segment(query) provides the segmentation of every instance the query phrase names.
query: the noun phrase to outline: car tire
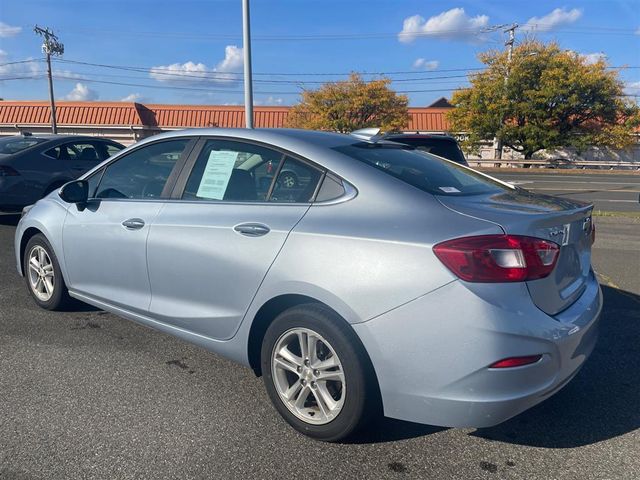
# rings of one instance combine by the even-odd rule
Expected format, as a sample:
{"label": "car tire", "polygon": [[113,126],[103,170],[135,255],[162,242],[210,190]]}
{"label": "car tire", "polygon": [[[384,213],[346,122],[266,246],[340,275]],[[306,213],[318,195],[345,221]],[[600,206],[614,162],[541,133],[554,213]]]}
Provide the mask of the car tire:
{"label": "car tire", "polygon": [[62,310],[70,304],[71,300],[56,256],[50,244],[44,235],[36,234],[29,240],[25,249],[23,261],[24,273],[27,288],[33,299],[41,308],[49,310]]}
{"label": "car tire", "polygon": [[279,176],[279,183],[281,186],[281,188],[288,189],[293,189],[299,187],[299,181],[297,176],[294,172],[290,171],[284,171]]}
{"label": "car tire", "polygon": [[[322,441],[335,442],[350,436],[375,417],[380,412],[378,387],[368,356],[358,338],[347,323],[329,308],[318,304],[305,304],[288,309],[279,315],[268,328],[262,343],[261,364],[263,378],[268,395],[280,415],[294,428],[305,435]],[[301,346],[307,343],[307,351],[303,352]]]}

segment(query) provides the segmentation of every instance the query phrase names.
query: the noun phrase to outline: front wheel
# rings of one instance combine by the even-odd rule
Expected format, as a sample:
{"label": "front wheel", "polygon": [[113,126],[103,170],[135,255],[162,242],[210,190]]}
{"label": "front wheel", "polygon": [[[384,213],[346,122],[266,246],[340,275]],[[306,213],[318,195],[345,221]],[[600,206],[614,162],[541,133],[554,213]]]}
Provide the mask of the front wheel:
{"label": "front wheel", "polygon": [[48,310],[58,310],[67,306],[70,300],[57,258],[50,244],[42,234],[36,234],[28,242],[25,250],[23,262],[26,282],[29,292],[37,304],[41,307]]}
{"label": "front wheel", "polygon": [[320,305],[309,304],[291,308],[279,315],[268,328],[263,342],[261,360],[263,377],[267,391],[276,409],[291,426],[308,436],[325,441],[335,441],[345,438],[361,427],[376,411],[377,388],[363,348],[359,341],[348,325],[332,311]]}

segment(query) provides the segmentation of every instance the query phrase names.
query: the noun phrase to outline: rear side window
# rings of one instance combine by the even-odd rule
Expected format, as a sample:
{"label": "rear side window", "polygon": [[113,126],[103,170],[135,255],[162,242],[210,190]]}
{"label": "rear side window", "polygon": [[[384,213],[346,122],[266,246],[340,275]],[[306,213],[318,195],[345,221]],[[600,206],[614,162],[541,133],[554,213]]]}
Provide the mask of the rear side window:
{"label": "rear side window", "polygon": [[279,172],[271,195],[269,201],[273,202],[288,203],[306,203],[311,201],[315,192],[322,173],[314,167],[306,163],[287,157],[284,162]]}
{"label": "rear side window", "polygon": [[266,201],[275,173],[284,155],[278,152],[261,146],[226,140],[208,140],[200,153],[186,184],[182,198],[192,200],[217,200],[247,202],[259,202]]}
{"label": "rear side window", "polygon": [[324,179],[316,197],[315,202],[321,202],[328,201],[336,199],[342,196],[346,193],[342,181],[338,178],[331,174],[327,174]]}
{"label": "rear side window", "polygon": [[345,146],[335,147],[334,150],[360,161],[426,192],[436,195],[458,196],[495,193],[513,190],[512,189],[479,173],[457,164],[443,161],[429,154],[417,150],[382,144],[368,143],[362,142]]}
{"label": "rear side window", "polygon": [[21,137],[12,137],[0,139],[0,154],[14,154],[38,144],[46,140],[42,139],[27,137]]}
{"label": "rear side window", "polygon": [[182,198],[192,200],[246,202],[260,202],[305,203],[311,201],[323,172],[301,161],[291,158],[280,152],[262,146],[236,141],[211,139],[206,142],[196,161],[187,181]]}
{"label": "rear side window", "polygon": [[123,149],[123,147],[116,145],[108,143],[104,144],[104,149],[106,152],[106,157],[104,158],[108,158],[114,155]]}

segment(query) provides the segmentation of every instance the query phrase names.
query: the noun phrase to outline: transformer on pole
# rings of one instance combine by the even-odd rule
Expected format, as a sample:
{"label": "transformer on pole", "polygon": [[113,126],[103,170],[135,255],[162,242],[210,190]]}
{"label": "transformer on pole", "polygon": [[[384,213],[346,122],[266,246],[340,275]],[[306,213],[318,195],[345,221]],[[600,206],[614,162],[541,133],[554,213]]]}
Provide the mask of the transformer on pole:
{"label": "transformer on pole", "polygon": [[46,54],[47,66],[47,73],[49,85],[49,91],[51,110],[51,117],[52,133],[57,135],[57,124],[53,85],[51,62],[51,55],[62,55],[64,52],[64,46],[53,32],[48,28],[42,28],[36,25],[34,28],[35,33],[43,37],[42,51]]}

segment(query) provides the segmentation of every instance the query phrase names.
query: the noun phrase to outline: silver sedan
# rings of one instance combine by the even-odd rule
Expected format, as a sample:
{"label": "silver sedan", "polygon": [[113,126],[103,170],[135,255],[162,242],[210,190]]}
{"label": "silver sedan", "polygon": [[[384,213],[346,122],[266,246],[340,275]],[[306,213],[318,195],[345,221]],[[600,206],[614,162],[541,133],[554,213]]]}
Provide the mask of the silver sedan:
{"label": "silver sedan", "polygon": [[576,374],[594,348],[603,299],[589,260],[595,232],[591,219],[592,205],[531,193],[460,165],[394,142],[314,131],[205,129],[174,132],[153,137],[126,149],[24,211],[15,236],[16,263],[34,300],[45,309],[67,308],[73,298],[194,343],[252,368],[263,380],[276,410],[298,431],[329,442],[346,437],[377,415],[443,426],[485,427],[500,423],[556,393]]}

